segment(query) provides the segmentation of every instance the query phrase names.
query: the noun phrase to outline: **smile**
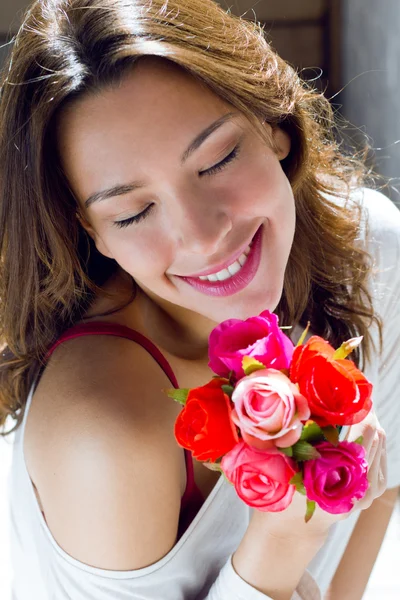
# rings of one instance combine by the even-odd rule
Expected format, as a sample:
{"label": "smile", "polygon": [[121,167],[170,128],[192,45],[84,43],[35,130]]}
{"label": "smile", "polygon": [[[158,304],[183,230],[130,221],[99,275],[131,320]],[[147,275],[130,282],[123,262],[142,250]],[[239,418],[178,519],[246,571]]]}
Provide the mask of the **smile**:
{"label": "smile", "polygon": [[181,277],[182,280],[198,291],[206,295],[217,297],[229,296],[237,293],[247,287],[254,278],[258,270],[261,260],[262,236],[263,226],[260,226],[252,241],[247,248],[237,260],[226,268],[218,272],[206,276],[190,277]]}
{"label": "smile", "polygon": [[247,257],[250,252],[252,243],[250,243],[246,250],[242,254],[239,258],[226,268],[216,273],[198,277],[198,279],[203,280],[207,280],[212,282],[219,281],[223,281],[230,278],[240,271],[246,262],[247,261]]}

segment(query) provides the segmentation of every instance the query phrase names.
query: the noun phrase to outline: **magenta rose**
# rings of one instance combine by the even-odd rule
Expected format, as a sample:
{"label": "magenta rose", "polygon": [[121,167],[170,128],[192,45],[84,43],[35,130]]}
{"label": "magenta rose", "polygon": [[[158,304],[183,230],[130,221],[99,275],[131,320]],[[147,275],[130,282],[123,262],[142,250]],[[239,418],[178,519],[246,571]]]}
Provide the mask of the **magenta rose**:
{"label": "magenta rose", "polygon": [[237,384],[232,395],[232,400],[234,407],[231,413],[231,419],[240,429],[243,440],[251,446],[261,450],[275,446],[282,447],[290,447],[299,440],[303,427],[302,421],[309,420],[310,412],[306,398],[299,392],[298,387],[294,384],[282,373],[274,369],[261,369],[241,379]]}
{"label": "magenta rose", "polygon": [[364,447],[357,443],[342,441],[335,447],[329,442],[324,442],[314,445],[322,457],[305,461],[303,469],[303,482],[306,489],[308,499],[314,501],[325,511],[334,514],[346,513],[351,510],[355,501],[364,497],[369,485],[367,477],[368,464],[365,458],[366,452]]}
{"label": "magenta rose", "polygon": [[289,368],[294,349],[293,342],[278,328],[278,317],[266,309],[259,316],[251,317],[245,320],[230,319],[223,322],[212,331],[209,338],[209,366],[213,372],[223,377],[228,377],[230,371],[234,371],[233,376],[235,380],[242,378],[245,374],[242,368],[242,361],[244,356],[249,356],[261,362],[265,367],[280,370]]}
{"label": "magenta rose", "polygon": [[270,512],[279,512],[285,510],[292,500],[295,489],[289,482],[296,472],[296,462],[280,452],[276,448],[266,451],[260,451],[249,446],[245,442],[241,441],[222,458],[221,467],[229,481],[233,483],[237,494],[246,504],[261,511]]}

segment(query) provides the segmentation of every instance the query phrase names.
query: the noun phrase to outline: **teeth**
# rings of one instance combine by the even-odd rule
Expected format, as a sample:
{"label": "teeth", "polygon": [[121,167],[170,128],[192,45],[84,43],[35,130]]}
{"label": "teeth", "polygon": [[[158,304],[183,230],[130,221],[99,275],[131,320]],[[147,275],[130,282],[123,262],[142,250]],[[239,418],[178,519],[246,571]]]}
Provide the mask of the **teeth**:
{"label": "teeth", "polygon": [[219,281],[222,281],[227,279],[231,277],[232,276],[228,269],[224,269],[222,270],[216,274]]}
{"label": "teeth", "polygon": [[238,262],[240,261],[236,261],[234,264],[228,267],[228,270],[231,275],[235,275],[236,273],[240,271],[242,265]]}
{"label": "teeth", "polygon": [[247,261],[247,257],[251,249],[251,244],[239,258],[239,259],[225,269],[222,270],[214,274],[211,274],[207,276],[200,276],[199,279],[202,280],[207,280],[212,282],[219,281],[223,281],[231,277],[240,271],[242,267],[245,263]]}

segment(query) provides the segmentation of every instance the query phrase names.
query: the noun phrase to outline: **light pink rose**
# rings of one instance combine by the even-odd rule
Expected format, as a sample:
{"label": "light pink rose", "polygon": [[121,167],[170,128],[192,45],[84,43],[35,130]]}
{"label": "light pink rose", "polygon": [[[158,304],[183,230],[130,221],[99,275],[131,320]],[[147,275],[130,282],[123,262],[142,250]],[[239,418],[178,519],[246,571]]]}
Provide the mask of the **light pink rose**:
{"label": "light pink rose", "polygon": [[261,369],[241,379],[234,389],[232,396],[234,407],[231,414],[232,421],[239,427],[244,441],[250,445],[261,450],[275,446],[282,447],[290,447],[299,440],[303,427],[302,421],[308,420],[310,416],[310,410],[306,399],[298,390],[297,386],[290,381],[283,373],[274,369]]}
{"label": "light pink rose", "polygon": [[314,501],[324,510],[332,514],[348,513],[352,508],[355,501],[364,497],[369,485],[367,476],[368,464],[365,458],[366,452],[364,447],[357,443],[342,441],[335,447],[329,442],[324,442],[314,445],[322,457],[305,461],[303,468],[303,482],[306,489],[308,499]]}
{"label": "light pink rose", "polygon": [[223,377],[228,377],[230,371],[234,372],[233,377],[235,381],[245,375],[242,366],[243,356],[249,356],[261,362],[265,367],[279,370],[289,368],[294,349],[292,341],[278,328],[278,318],[275,314],[265,310],[258,316],[251,317],[245,320],[233,319],[224,321],[211,332],[209,339],[209,367],[215,373]]}
{"label": "light pink rose", "polygon": [[279,512],[285,510],[292,500],[295,490],[295,486],[288,483],[296,472],[296,464],[294,460],[284,455],[275,448],[267,451],[260,451],[249,446],[245,442],[241,441],[222,458],[221,467],[229,481],[233,482],[237,494],[246,504],[261,511],[270,512]]}

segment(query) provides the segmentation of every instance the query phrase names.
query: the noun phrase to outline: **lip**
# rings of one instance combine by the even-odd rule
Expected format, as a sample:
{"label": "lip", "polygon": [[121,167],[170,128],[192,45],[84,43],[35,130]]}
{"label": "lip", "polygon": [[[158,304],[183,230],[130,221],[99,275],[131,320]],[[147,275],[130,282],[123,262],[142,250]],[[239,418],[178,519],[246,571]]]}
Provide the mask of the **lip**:
{"label": "lip", "polygon": [[230,296],[244,289],[254,278],[258,270],[261,261],[262,235],[263,225],[261,225],[254,236],[252,245],[246,261],[238,273],[226,280],[213,282],[198,279],[198,277],[180,277],[181,279],[200,292],[210,296]]}
{"label": "lip", "polygon": [[182,278],[193,278],[197,277],[210,275],[218,272],[226,268],[234,263],[244,252],[252,242],[254,240],[256,233],[246,244],[241,247],[241,249],[234,254],[228,259],[223,262],[221,262],[206,269],[197,273],[185,276],[179,276]]}
{"label": "lip", "polygon": [[234,263],[244,252],[252,242],[256,234],[245,244],[241,248],[241,249],[231,256],[226,260],[197,273],[185,276],[179,276],[185,278],[191,278],[210,275],[218,272],[226,268]]}

